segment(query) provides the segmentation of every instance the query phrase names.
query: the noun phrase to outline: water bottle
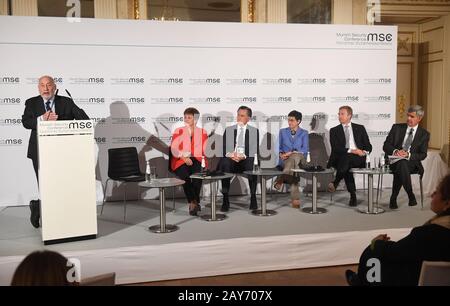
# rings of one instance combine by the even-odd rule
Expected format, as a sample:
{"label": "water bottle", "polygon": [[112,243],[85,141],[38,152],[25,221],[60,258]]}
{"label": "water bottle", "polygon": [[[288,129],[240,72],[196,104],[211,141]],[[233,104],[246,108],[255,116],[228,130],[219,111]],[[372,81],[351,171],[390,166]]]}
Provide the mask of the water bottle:
{"label": "water bottle", "polygon": [[206,157],[202,156],[201,161],[201,173],[204,173],[202,174],[206,173],[206,165],[205,158]]}
{"label": "water bottle", "polygon": [[151,180],[151,174],[150,161],[147,161],[146,166],[145,178],[146,182],[150,182]]}
{"label": "water bottle", "polygon": [[366,168],[369,169],[370,169],[370,155],[368,152],[366,155]]}
{"label": "water bottle", "polygon": [[254,172],[258,172],[259,170],[258,158],[257,154],[254,154],[253,170]]}
{"label": "water bottle", "polygon": [[307,152],[306,161],[308,163],[312,162],[311,161],[310,152]]}
{"label": "water bottle", "polygon": [[380,166],[379,168],[383,170],[385,167],[385,156],[384,151],[382,154],[381,152],[380,162]]}

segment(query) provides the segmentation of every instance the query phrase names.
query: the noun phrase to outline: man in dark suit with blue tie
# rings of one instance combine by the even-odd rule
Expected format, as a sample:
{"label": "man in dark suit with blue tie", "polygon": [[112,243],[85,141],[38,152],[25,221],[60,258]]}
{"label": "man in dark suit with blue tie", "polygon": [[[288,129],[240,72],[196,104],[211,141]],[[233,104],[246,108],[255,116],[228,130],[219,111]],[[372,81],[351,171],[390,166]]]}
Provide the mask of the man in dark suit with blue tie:
{"label": "man in dark suit with blue tie", "polygon": [[410,174],[418,173],[422,178],[424,171],[421,161],[425,159],[427,155],[428,144],[430,136],[429,132],[419,126],[419,124],[424,115],[422,107],[418,105],[410,106],[407,112],[407,123],[393,125],[384,143],[383,150],[389,156],[394,156],[403,158],[390,165],[394,177],[391,197],[389,205],[391,209],[397,209],[397,197],[402,186],[405,190],[409,199],[409,206],[415,206],[417,203],[412,187]]}
{"label": "man in dark suit with blue tie", "polygon": [[327,167],[334,167],[336,170],[336,176],[334,181],[329,184],[328,189],[329,192],[334,192],[342,179],[344,179],[347,189],[350,194],[349,206],[357,206],[355,181],[353,175],[350,171],[351,168],[359,168],[365,166],[366,157],[372,150],[372,146],[364,126],[351,122],[353,111],[350,106],[341,106],[338,114],[340,124],[334,127],[330,131],[330,135],[331,153]]}
{"label": "man in dark suit with blue tie", "polygon": [[[37,136],[37,125],[38,121],[72,120],[77,119],[89,119],[83,111],[77,107],[72,99],[65,97],[56,95],[56,85],[53,78],[49,76],[41,76],[38,81],[38,85],[39,95],[26,100],[24,112],[22,116],[22,123],[25,128],[31,130],[28,148],[27,157],[31,159],[38,183],[39,183],[38,172],[38,159]],[[40,209],[39,201],[33,201],[30,203],[31,215],[30,221],[35,228],[39,227]]]}

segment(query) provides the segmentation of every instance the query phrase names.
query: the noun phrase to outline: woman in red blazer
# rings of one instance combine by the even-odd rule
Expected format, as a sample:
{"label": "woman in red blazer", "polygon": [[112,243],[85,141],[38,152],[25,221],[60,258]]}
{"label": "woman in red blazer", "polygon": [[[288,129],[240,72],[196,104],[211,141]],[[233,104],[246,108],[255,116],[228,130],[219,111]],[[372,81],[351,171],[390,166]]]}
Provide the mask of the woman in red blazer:
{"label": "woman in red blazer", "polygon": [[201,209],[200,204],[200,192],[202,184],[202,180],[191,180],[190,175],[201,171],[201,166],[202,156],[205,160],[205,167],[207,167],[207,163],[204,152],[208,136],[205,130],[196,126],[199,116],[199,111],[194,108],[187,108],[184,112],[184,120],[185,126],[176,129],[172,136],[170,164],[171,170],[181,179],[185,181],[183,187],[189,206],[189,215],[196,215]]}

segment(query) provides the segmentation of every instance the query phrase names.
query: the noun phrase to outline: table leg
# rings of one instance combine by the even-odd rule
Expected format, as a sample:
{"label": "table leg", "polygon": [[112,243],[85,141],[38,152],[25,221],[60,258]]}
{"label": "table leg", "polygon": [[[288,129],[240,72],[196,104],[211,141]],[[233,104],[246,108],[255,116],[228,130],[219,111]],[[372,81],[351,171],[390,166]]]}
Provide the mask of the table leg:
{"label": "table leg", "polygon": [[369,214],[379,214],[384,212],[384,210],[377,207],[374,207],[373,190],[373,175],[374,174],[370,173],[368,175],[368,206],[366,210],[364,209],[362,209],[358,210],[362,213]]}
{"label": "table leg", "polygon": [[261,175],[261,209],[253,210],[251,213],[258,216],[270,216],[275,215],[278,213],[276,211],[272,210],[267,210],[266,193],[266,177],[265,177]]}
{"label": "table leg", "polygon": [[310,208],[303,208],[302,211],[307,213],[314,214],[320,214],[325,213],[328,211],[324,208],[318,208],[317,205],[317,177],[316,173],[312,173],[312,207]]}
{"label": "table leg", "polygon": [[221,221],[227,218],[228,217],[224,214],[216,214],[216,208],[217,188],[217,181],[215,180],[211,180],[210,182],[211,196],[211,214],[206,214],[201,216],[202,219],[206,221]]}
{"label": "table leg", "polygon": [[179,227],[175,225],[167,224],[166,225],[166,220],[165,199],[165,189],[163,188],[159,188],[160,204],[160,225],[156,225],[152,226],[149,227],[149,230],[155,233],[166,233],[173,232],[179,229]]}

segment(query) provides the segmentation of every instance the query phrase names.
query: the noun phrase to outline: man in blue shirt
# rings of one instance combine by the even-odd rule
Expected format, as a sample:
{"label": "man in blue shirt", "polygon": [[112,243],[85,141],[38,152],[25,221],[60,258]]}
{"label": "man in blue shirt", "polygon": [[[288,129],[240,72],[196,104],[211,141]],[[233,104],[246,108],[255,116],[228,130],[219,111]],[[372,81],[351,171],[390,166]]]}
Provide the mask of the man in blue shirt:
{"label": "man in blue shirt", "polygon": [[274,185],[275,189],[280,190],[283,183],[287,183],[291,184],[291,197],[292,207],[296,208],[300,207],[300,196],[298,184],[298,178],[294,177],[293,174],[292,169],[296,168],[300,165],[305,164],[305,158],[309,150],[309,136],[307,131],[299,127],[302,119],[302,115],[300,112],[293,110],[288,115],[288,127],[280,130],[279,135],[279,162],[278,166],[282,168],[284,174],[278,177]]}

